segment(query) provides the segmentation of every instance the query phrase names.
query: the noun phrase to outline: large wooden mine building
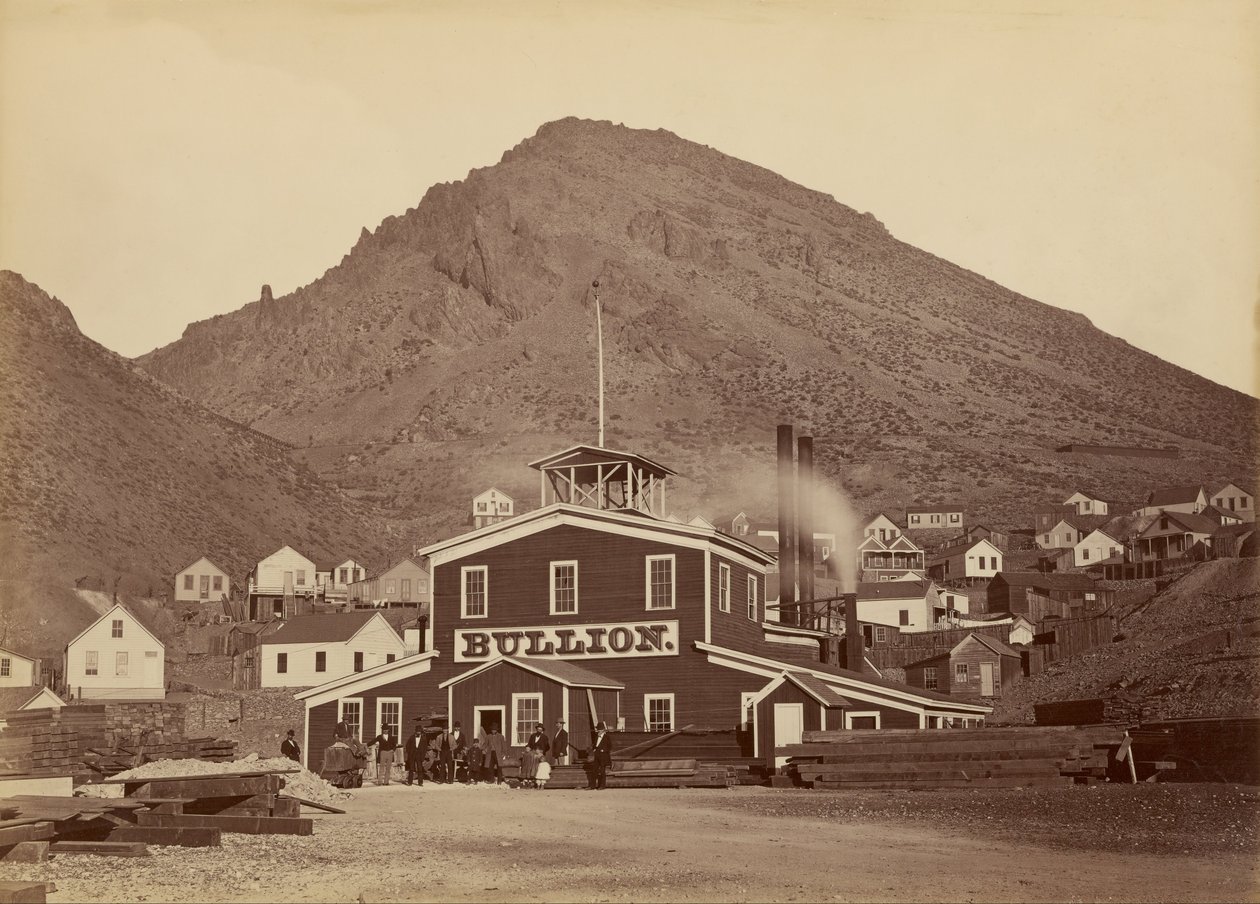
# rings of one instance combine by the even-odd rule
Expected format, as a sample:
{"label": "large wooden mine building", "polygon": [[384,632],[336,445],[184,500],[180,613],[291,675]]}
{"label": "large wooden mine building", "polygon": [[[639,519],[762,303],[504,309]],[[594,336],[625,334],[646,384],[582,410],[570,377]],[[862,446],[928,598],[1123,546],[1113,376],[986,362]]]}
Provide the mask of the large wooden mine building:
{"label": "large wooden mine building", "polygon": [[675,472],[649,458],[581,444],[529,464],[540,473],[542,507],[418,550],[432,574],[432,607],[419,652],[304,692],[308,765],[317,770],[337,720],[344,719],[366,740],[388,723],[406,735],[415,719],[443,709],[470,734],[497,723],[511,746],[522,746],[536,722],[550,730],[562,718],[578,746],[597,720],[628,732],[664,732],[687,727],[735,730],[748,756],[766,756],[773,746],[799,741],[802,729],[922,728],[980,724],[989,708],[887,681],[872,672],[841,667],[833,634],[784,621],[765,604],[767,572],[775,557],[729,534],[664,517],[667,481]]}

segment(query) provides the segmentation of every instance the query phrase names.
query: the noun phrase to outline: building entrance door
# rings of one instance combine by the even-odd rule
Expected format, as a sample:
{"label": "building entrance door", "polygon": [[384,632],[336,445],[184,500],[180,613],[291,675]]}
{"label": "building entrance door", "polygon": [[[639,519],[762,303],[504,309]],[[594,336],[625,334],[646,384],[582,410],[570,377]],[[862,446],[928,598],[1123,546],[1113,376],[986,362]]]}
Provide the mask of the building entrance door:
{"label": "building entrance door", "polygon": [[994,667],[993,663],[980,663],[981,691],[981,696],[990,697],[994,695]]}
{"label": "building entrance door", "polygon": [[505,732],[506,706],[486,706],[474,706],[474,736],[489,734],[491,727],[497,728],[501,734]]}
{"label": "building entrance door", "polygon": [[[774,745],[776,749],[789,744],[800,744],[802,740],[804,717],[804,705],[800,703],[774,703]],[[781,767],[786,764],[788,757],[775,755],[775,768]]]}

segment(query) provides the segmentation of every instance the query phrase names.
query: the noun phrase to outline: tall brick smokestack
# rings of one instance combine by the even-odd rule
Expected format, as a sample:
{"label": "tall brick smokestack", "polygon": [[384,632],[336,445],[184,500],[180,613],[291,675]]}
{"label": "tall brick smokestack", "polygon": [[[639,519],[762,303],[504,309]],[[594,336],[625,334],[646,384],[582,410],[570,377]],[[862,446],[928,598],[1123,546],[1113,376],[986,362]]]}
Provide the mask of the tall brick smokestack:
{"label": "tall brick smokestack", "polygon": [[789,624],[797,624],[794,604],[796,598],[796,558],[793,540],[795,486],[793,456],[793,427],[789,424],[780,424],[777,428],[777,453],[779,506],[778,531],[779,603],[780,620]]}
{"label": "tall brick smokestack", "polygon": [[[799,600],[805,601],[815,598],[814,584],[813,501],[814,497],[813,476],[813,455],[812,436],[800,436],[797,442],[797,484],[798,528],[797,533]],[[802,605],[798,610],[797,625],[805,625],[809,620],[809,613]]]}
{"label": "tall brick smokestack", "polygon": [[857,593],[844,593],[845,615],[845,634],[846,668],[859,672],[864,671],[864,644],[857,616]]}

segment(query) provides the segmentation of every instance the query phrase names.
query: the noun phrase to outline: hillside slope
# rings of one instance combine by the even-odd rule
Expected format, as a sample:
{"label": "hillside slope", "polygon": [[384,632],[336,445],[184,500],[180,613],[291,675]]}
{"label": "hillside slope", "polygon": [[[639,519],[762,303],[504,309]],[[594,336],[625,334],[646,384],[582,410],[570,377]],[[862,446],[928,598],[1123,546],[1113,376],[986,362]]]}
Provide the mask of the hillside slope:
{"label": "hillside slope", "polygon": [[287,459],[285,446],[205,409],[153,379],[140,368],[82,336],[66,307],[15,273],[0,273],[0,435],[0,548],[4,555],[4,626],[8,642],[41,653],[52,652],[96,616],[73,588],[134,597],[156,595],[169,588],[175,572],[201,555],[208,555],[240,582],[257,559],[286,543],[296,543],[318,560],[382,556],[389,534],[357,505]]}
{"label": "hillside slope", "polygon": [[[1063,700],[1106,698],[1116,695],[1141,707],[1144,719],[1260,714],[1260,561],[1253,558],[1219,560],[1203,563],[1130,612],[1121,612],[1118,627],[1122,640],[1052,664],[1044,673],[1022,681],[995,706],[992,723],[1032,721],[1035,704]],[[1223,630],[1231,633],[1228,646],[1216,633]]]}
{"label": "hillside slope", "polygon": [[[1019,524],[1029,505],[1087,483],[1098,493],[1129,502],[1151,484],[1246,476],[1255,461],[1258,401],[1169,364],[1095,328],[1082,316],[1039,303],[895,239],[877,220],[764,169],[667,133],[570,119],[552,123],[464,181],[433,186],[417,206],[366,230],[337,267],[283,298],[263,295],[240,310],[189,326],[182,338],[139,359],[144,369],[216,410],[307,450],[296,457],[335,482],[399,515],[420,517],[438,533],[458,527],[470,495],[494,483],[531,501],[536,490],[521,461],[596,436],[593,278],[600,280],[605,334],[610,446],[634,448],[677,467],[687,479],[674,497],[678,508],[715,515],[724,508],[766,508],[773,500],[758,478],[769,470],[774,422],[789,419],[818,437],[818,467],[869,509],[961,494],[988,519]],[[1063,456],[1050,450],[1069,442],[1181,447],[1179,460]]]}

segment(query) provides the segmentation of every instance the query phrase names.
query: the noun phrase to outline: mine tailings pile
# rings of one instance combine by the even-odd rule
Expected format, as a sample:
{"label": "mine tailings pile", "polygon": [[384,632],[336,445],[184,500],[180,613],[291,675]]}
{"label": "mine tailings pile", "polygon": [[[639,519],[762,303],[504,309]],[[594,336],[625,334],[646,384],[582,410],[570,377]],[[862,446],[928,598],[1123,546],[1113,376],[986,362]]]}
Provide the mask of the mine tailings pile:
{"label": "mine tailings pile", "polygon": [[1052,786],[1079,783],[1086,784],[1127,774],[1127,767],[1120,764],[1118,755],[1128,750],[1124,726],[1094,726],[1075,728],[1047,728],[1027,727],[936,730],[894,729],[876,731],[805,731],[802,743],[777,749],[789,759],[783,775],[775,780],[818,789],[878,789],[901,790],[949,788],[998,788]]}

